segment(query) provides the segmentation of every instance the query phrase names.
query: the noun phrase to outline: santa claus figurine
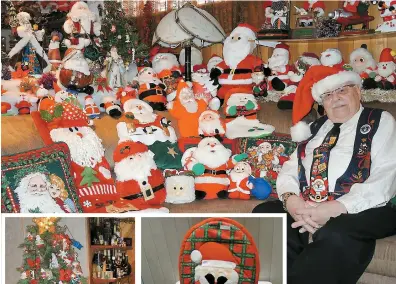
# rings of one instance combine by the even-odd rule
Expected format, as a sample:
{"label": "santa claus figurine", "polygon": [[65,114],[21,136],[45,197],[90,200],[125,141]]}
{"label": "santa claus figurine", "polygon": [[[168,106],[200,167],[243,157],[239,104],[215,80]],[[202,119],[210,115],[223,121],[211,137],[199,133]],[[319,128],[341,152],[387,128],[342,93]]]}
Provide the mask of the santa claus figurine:
{"label": "santa claus figurine", "polygon": [[71,169],[81,205],[85,213],[101,213],[110,212],[114,213],[131,210],[131,208],[121,203],[110,171],[110,166],[104,155],[105,150],[100,139],[96,134],[89,126],[87,117],[83,110],[72,104],[63,102],[59,104],[50,99],[49,104],[43,104],[48,107],[38,112],[33,112],[32,116],[36,126],[44,142],[49,145],[55,142],[65,142],[70,149],[71,159]]}
{"label": "santa claus figurine", "polygon": [[352,67],[354,72],[359,74],[363,81],[363,89],[372,89],[377,87],[376,83],[374,79],[377,73],[377,65],[371,53],[367,49],[367,45],[363,44],[360,48],[355,49],[350,55],[350,63],[349,63]]}
{"label": "santa claus figurine", "polygon": [[196,99],[204,99],[208,105],[210,109],[214,110],[218,110],[220,107],[220,101],[217,97],[217,90],[219,85],[215,85],[214,81],[210,79],[210,75],[205,65],[195,65],[193,69],[192,78],[193,83],[192,84],[193,91]]}
{"label": "santa claus figurine", "polygon": [[324,15],[325,5],[324,1],[323,1],[307,0],[309,1],[304,1],[303,8],[305,11],[310,12],[312,11],[317,17],[321,17]]}
{"label": "santa claus figurine", "polygon": [[88,118],[92,119],[99,118],[100,114],[100,110],[99,109],[95,103],[91,95],[89,95],[85,97],[85,105],[84,110]]}
{"label": "santa claus figurine", "polygon": [[226,95],[225,99],[224,110],[226,117],[225,121],[228,123],[237,118],[242,116],[248,119],[257,119],[257,112],[260,108],[255,97],[251,91],[247,92],[242,88],[235,88],[230,90]]}
{"label": "santa claus figurine", "polygon": [[244,87],[249,90],[251,90],[253,86],[252,78],[251,76],[256,66],[260,66],[263,63],[261,59],[252,55],[253,51],[256,47],[256,34],[257,30],[253,27],[247,24],[239,24],[224,41],[223,50],[224,61],[220,63],[212,70],[210,75],[211,79],[218,79],[221,86],[218,93],[219,99],[224,99],[225,95],[231,88],[240,87]]}
{"label": "santa claus figurine", "polygon": [[102,102],[100,105],[100,107],[104,109],[107,114],[113,118],[119,118],[122,114],[121,106],[120,105],[117,101],[115,97],[111,96],[106,96],[102,98]]}
{"label": "santa claus figurine", "polygon": [[161,204],[165,201],[166,193],[164,183],[164,178],[161,172],[157,167],[153,158],[154,154],[142,143],[130,141],[125,141],[118,144],[113,155],[115,165],[114,166],[114,171],[116,175],[116,184],[117,190],[123,200],[137,209],[140,210],[152,207],[153,208],[159,208]]}
{"label": "santa claus figurine", "polygon": [[174,54],[168,53],[159,53],[154,55],[152,59],[152,67],[154,71],[157,75],[160,80],[167,86],[166,92],[169,97],[168,101],[172,101],[175,95],[179,81],[182,79],[182,73],[177,58]]}
{"label": "santa claus figurine", "polygon": [[230,250],[225,244],[213,242],[206,242],[198,248],[192,251],[190,256],[191,260],[197,264],[194,269],[194,279],[196,284],[212,284],[216,283],[235,284],[239,284],[239,274],[236,269],[240,262],[240,259],[236,256],[234,256]]}
{"label": "santa claus figurine", "polygon": [[378,64],[378,68],[377,72],[378,74],[375,78],[378,87],[382,89],[388,90],[396,88],[396,51],[389,48],[385,48],[381,52]]}
{"label": "santa claus figurine", "polygon": [[18,100],[15,104],[15,106],[18,110],[18,114],[22,115],[26,114],[30,114],[30,109],[32,106],[28,99],[25,95],[20,95],[19,99]]}
{"label": "santa claus figurine", "polygon": [[321,53],[321,56],[320,61],[323,66],[327,66],[334,67],[341,69],[343,69],[344,63],[344,61],[341,53],[340,50],[334,48],[330,48]]}
{"label": "santa claus figurine", "polygon": [[[191,70],[193,70],[194,66],[199,65],[200,65],[203,63],[203,59],[201,51],[193,46],[191,48]],[[183,48],[180,53],[179,56],[179,60],[180,66],[182,73],[185,73],[185,48]]]}
{"label": "santa claus figurine", "polygon": [[389,1],[379,1],[378,4],[378,10],[380,11],[380,15],[383,20],[383,23],[379,25],[378,26],[376,30],[376,31],[383,32],[389,32],[396,31],[396,1],[390,0],[392,1],[387,0]]}
{"label": "santa claus figurine", "polygon": [[152,68],[148,67],[144,67],[138,72],[139,92],[139,99],[145,101],[150,104],[151,107],[155,110],[162,111],[166,110],[166,105],[167,101],[166,94],[166,86],[162,81],[157,78],[157,75]]}
{"label": "santa claus figurine", "polygon": [[167,107],[172,117],[178,122],[178,126],[180,137],[196,137],[200,134],[198,132],[199,122],[199,116],[207,109],[207,105],[204,99],[196,100],[194,94],[192,90],[187,84],[184,80],[183,80],[178,83],[176,98],[174,101],[168,103]]}
{"label": "santa claus figurine", "polygon": [[51,40],[49,45],[48,58],[52,66],[52,70],[56,71],[59,66],[60,66],[61,60],[60,49],[59,51],[60,42],[62,41],[63,37],[62,33],[61,33],[57,31],[53,31],[51,34]]}
{"label": "santa claus figurine", "polygon": [[224,137],[225,133],[226,125],[223,119],[217,111],[209,110],[203,111],[199,118],[199,129],[198,131],[200,136],[207,137],[211,137],[213,136],[217,138],[217,139],[221,139],[221,137]]}
{"label": "santa claus figurine", "polygon": [[223,58],[217,55],[218,54],[213,54],[209,60],[208,61],[207,65],[207,69],[210,73],[211,72],[213,68],[214,68],[223,61]]}
{"label": "santa claus figurine", "polygon": [[249,164],[245,162],[238,162],[231,171],[229,175],[231,182],[228,191],[229,195],[228,197],[232,199],[240,199],[249,200],[251,195],[251,189],[253,188],[253,184],[249,182],[249,176],[251,176],[252,172],[251,168]]}
{"label": "santa claus figurine", "polygon": [[206,199],[227,198],[228,194],[227,189],[230,182],[226,171],[233,168],[236,163],[248,157],[247,154],[240,154],[232,156],[231,151],[219,142],[219,140],[213,137],[207,137],[200,141],[197,147],[189,148],[184,154],[182,158],[182,162],[185,169],[192,170],[196,176],[195,180],[196,196],[197,199]]}
{"label": "santa claus figurine", "polygon": [[267,81],[264,74],[264,70],[263,66],[257,66],[252,74],[253,88],[253,93],[255,97],[265,97],[268,95],[267,90],[268,86]]}

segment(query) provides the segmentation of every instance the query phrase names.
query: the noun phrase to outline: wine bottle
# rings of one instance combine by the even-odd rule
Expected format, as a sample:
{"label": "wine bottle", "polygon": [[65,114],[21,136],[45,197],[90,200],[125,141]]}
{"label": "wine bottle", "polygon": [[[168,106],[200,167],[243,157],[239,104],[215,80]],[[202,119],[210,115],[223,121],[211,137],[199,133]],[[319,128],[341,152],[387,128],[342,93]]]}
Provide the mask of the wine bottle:
{"label": "wine bottle", "polygon": [[107,261],[106,259],[107,267],[106,272],[108,276],[108,278],[115,278],[113,274],[113,271],[111,257],[111,250],[109,249],[107,253]]}
{"label": "wine bottle", "polygon": [[111,223],[110,218],[106,218],[104,226],[103,234],[104,240],[105,245],[111,245],[112,233]]}
{"label": "wine bottle", "polygon": [[126,255],[125,258],[126,259],[124,269],[126,271],[126,275],[130,275],[131,274],[131,270],[132,270],[131,266],[129,262],[128,255]]}
{"label": "wine bottle", "polygon": [[121,277],[119,271],[118,272],[118,267],[116,261],[116,251],[114,248],[113,250],[112,263],[114,278],[119,278]]}
{"label": "wine bottle", "polygon": [[96,228],[95,218],[90,218],[89,221],[90,231],[91,241],[91,245],[96,245],[97,241]]}
{"label": "wine bottle", "polygon": [[101,218],[97,218],[97,224],[96,229],[97,233],[98,243],[96,244],[100,245],[104,245],[103,232],[103,226]]}

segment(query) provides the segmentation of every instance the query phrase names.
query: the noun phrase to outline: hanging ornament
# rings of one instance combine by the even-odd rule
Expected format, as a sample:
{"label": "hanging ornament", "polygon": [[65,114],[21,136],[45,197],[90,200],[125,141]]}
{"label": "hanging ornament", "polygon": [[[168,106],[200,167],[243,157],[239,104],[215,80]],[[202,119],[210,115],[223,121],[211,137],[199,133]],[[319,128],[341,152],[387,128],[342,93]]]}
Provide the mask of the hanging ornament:
{"label": "hanging ornament", "polygon": [[39,234],[42,234],[47,231],[54,233],[55,231],[55,221],[60,218],[54,217],[45,217],[41,218],[33,218],[33,222],[39,227]]}
{"label": "hanging ornament", "polygon": [[74,239],[71,239],[72,245],[78,249],[81,250],[82,246],[83,247],[81,243]]}
{"label": "hanging ornament", "polygon": [[119,34],[117,38],[119,39],[122,39],[122,36],[120,35]]}
{"label": "hanging ornament", "polygon": [[67,270],[65,269],[60,269],[60,274],[59,279],[62,281],[66,281],[66,282],[71,280],[71,277],[72,271],[68,269]]}
{"label": "hanging ornament", "polygon": [[36,239],[35,243],[38,248],[40,248],[44,246],[44,242],[41,238],[40,235],[36,235]]}
{"label": "hanging ornament", "polygon": [[62,258],[65,259],[67,256],[67,252],[63,250],[61,251],[60,251],[58,255]]}
{"label": "hanging ornament", "polygon": [[111,30],[112,33],[115,33],[116,31],[116,26],[114,25],[112,25]]}
{"label": "hanging ornament", "polygon": [[46,279],[47,275],[46,271],[42,268],[41,269],[40,273],[41,271],[41,277],[42,279]]}
{"label": "hanging ornament", "polygon": [[72,264],[72,268],[73,274],[77,275],[81,275],[83,274],[81,266],[79,261],[73,261]]}
{"label": "hanging ornament", "polygon": [[50,269],[54,269],[59,268],[59,264],[56,256],[55,253],[52,253],[52,257],[50,265]]}
{"label": "hanging ornament", "polygon": [[135,50],[136,49],[132,48],[132,62],[136,61],[135,60]]}
{"label": "hanging ornament", "polygon": [[130,40],[130,36],[128,35],[126,35],[126,41],[124,42],[128,43],[132,42]]}
{"label": "hanging ornament", "polygon": [[22,279],[22,280],[27,278],[27,274],[25,271],[21,273],[20,279]]}
{"label": "hanging ornament", "polygon": [[26,238],[30,241],[32,241],[34,238],[30,232],[29,231]]}

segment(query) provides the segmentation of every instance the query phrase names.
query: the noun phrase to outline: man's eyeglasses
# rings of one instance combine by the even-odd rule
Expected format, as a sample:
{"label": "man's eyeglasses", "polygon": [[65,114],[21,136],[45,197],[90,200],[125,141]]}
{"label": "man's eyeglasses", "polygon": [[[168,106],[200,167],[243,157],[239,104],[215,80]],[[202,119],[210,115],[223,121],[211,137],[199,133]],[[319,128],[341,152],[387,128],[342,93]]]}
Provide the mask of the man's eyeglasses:
{"label": "man's eyeglasses", "polygon": [[342,87],[336,89],[332,91],[324,93],[321,97],[323,102],[324,101],[329,100],[332,95],[334,94],[343,95],[348,94],[350,88],[354,87],[356,85],[350,84],[350,85],[346,85]]}

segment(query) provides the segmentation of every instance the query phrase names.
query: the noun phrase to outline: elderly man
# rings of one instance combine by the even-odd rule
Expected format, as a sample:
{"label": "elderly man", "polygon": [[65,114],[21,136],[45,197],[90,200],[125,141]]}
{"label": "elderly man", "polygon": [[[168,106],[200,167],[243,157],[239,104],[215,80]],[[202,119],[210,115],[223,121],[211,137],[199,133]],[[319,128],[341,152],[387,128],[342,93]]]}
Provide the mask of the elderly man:
{"label": "elderly man", "polygon": [[[396,207],[391,204],[396,192],[396,121],[388,112],[377,109],[363,108],[360,102],[361,95],[360,90],[361,78],[354,72],[341,70],[334,67],[312,66],[299,84],[293,109],[293,125],[291,132],[293,139],[300,143],[289,161],[285,163],[277,179],[277,189],[280,200],[261,204],[254,209],[254,213],[287,213],[288,277],[288,284],[317,284],[356,283],[371,260],[374,252],[376,239],[396,234]],[[323,105],[327,115],[315,121],[309,126],[300,120],[310,111],[314,100]]]}

